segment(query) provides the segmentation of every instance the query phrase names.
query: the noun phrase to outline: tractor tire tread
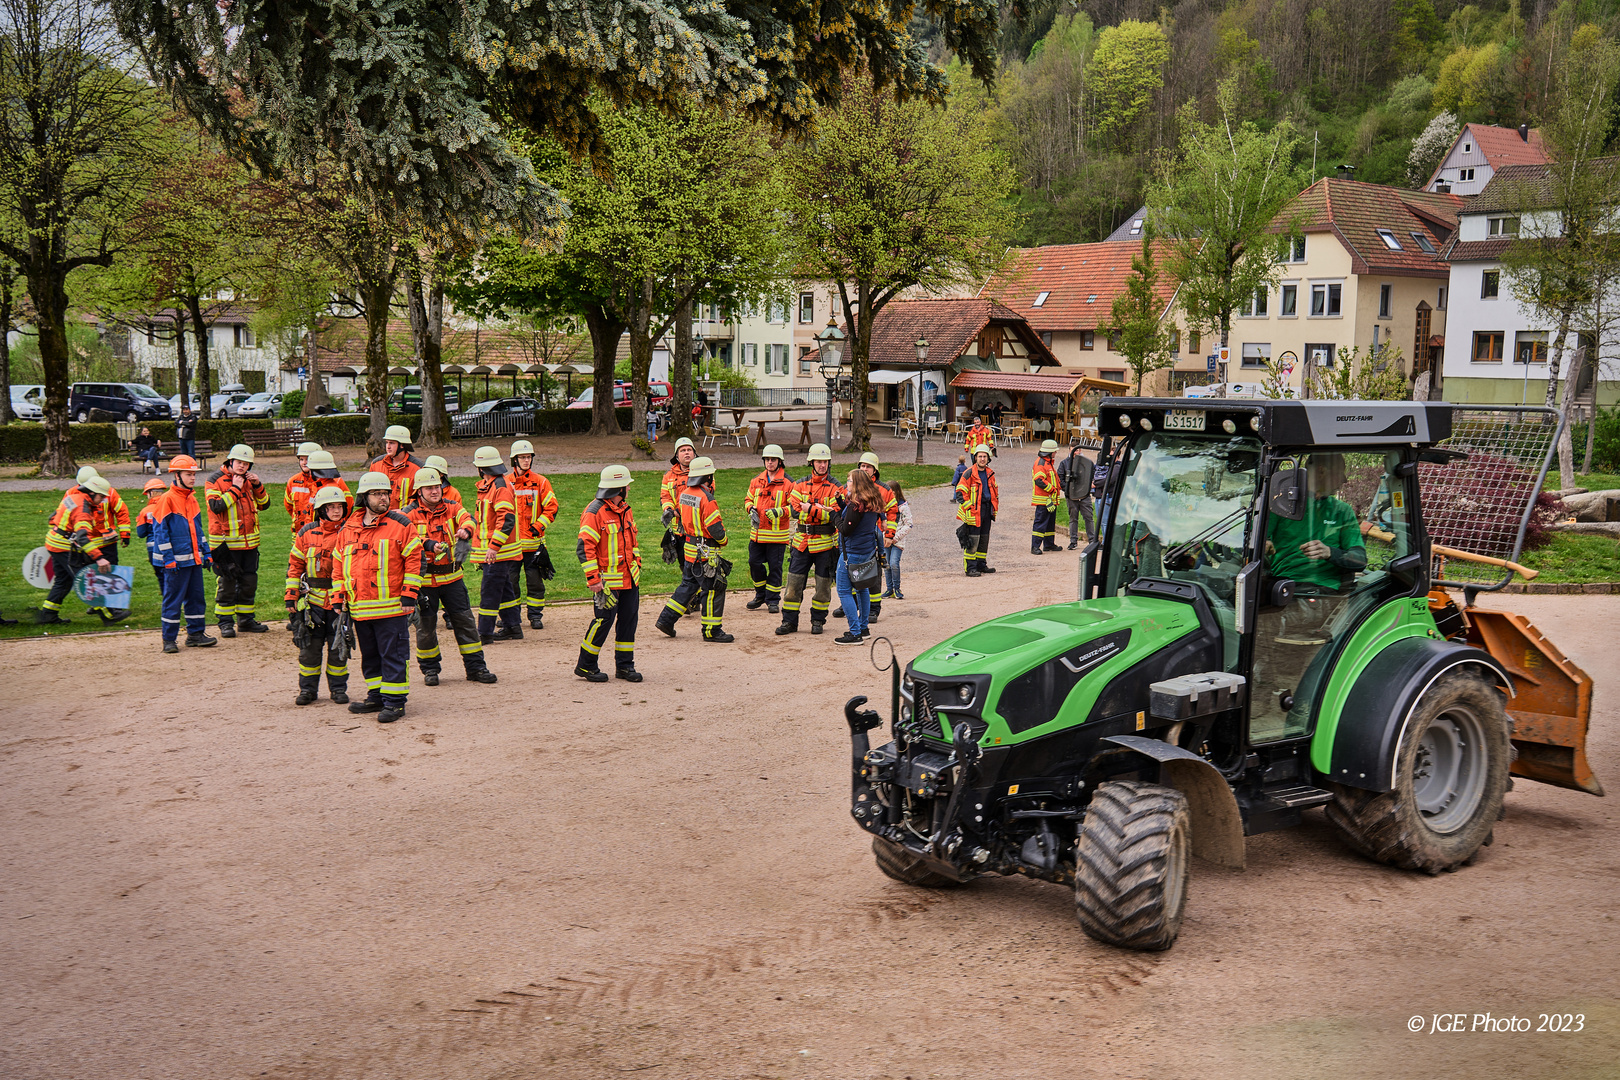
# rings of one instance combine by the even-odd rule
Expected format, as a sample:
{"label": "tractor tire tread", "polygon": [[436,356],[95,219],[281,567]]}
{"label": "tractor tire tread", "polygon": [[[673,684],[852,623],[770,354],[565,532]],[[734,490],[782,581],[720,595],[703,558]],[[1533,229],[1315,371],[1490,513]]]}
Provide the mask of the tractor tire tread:
{"label": "tractor tire tread", "polygon": [[1167,908],[1165,881],[1178,828],[1183,849],[1178,863],[1185,874],[1187,865],[1188,809],[1184,794],[1172,788],[1135,781],[1115,781],[1101,784],[1087,808],[1076,853],[1075,897],[1077,917],[1086,933],[1094,939],[1118,947],[1154,951],[1170,948],[1179,932],[1185,895],[1185,881],[1173,892],[1181,898],[1173,911]]}

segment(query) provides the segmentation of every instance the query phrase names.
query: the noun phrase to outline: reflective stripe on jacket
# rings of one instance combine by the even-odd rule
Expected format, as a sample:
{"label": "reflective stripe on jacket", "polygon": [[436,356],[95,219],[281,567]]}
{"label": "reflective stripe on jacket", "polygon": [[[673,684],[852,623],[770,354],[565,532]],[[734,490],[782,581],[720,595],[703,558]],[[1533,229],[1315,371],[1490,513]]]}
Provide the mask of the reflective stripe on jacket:
{"label": "reflective stripe on jacket", "polygon": [[334,486],[340,489],[345,497],[346,513],[353,513],[354,500],[346,483],[339,477],[316,477],[306,472],[301,472],[293,477],[286,486],[283,503],[291,518],[291,531],[295,537],[308,525],[316,521],[313,504],[314,497],[324,488]]}
{"label": "reflective stripe on jacket", "polygon": [[390,510],[368,525],[363,511],[348,518],[336,542],[334,554],[339,570],[334,584],[338,590],[337,602],[346,602],[353,617],[359,620],[386,618],[403,614],[402,598],[415,598],[422,583],[421,572],[422,543],[416,528],[404,513]]}
{"label": "reflective stripe on jacket", "polygon": [[495,550],[497,561],[521,560],[523,553],[521,537],[518,532],[513,491],[505,476],[483,477],[478,481],[475,519],[476,527],[472,557],[477,561],[483,562],[492,546]]}
{"label": "reflective stripe on jacket", "polygon": [[308,585],[308,599],[311,604],[326,609],[337,607],[335,582],[337,572],[335,551],[347,522],[323,521],[310,523],[294,538],[290,552],[285,601],[297,601],[302,583]]}
{"label": "reflective stripe on jacket", "polygon": [[675,463],[664,475],[660,483],[660,511],[673,511],[680,492],[685,489],[688,472],[688,467]]}
{"label": "reflective stripe on jacket", "polygon": [[135,534],[145,542],[149,561],[153,566],[161,567],[162,563],[157,557],[155,545],[154,530],[155,521],[154,510],[156,499],[141,508],[136,516],[134,530]]}
{"label": "reflective stripe on jacket", "polygon": [[513,490],[518,532],[524,552],[538,550],[543,542],[545,531],[555,518],[558,511],[558,503],[551,484],[546,477],[532,470],[514,470],[506,476]]}
{"label": "reflective stripe on jacket", "polygon": [[598,499],[591,502],[582,514],[576,552],[588,585],[593,586],[600,583],[604,589],[613,590],[627,589],[638,584],[642,563],[633,513],[627,500],[619,510],[604,500]]}
{"label": "reflective stripe on jacket", "polygon": [[101,548],[105,542],[102,537],[103,508],[94,506],[91,501],[93,493],[76,486],[65,494],[49,522],[45,546],[52,551],[67,552],[73,549],[73,535],[81,531],[86,534],[87,540],[83,550],[85,555],[93,559],[99,557]]}
{"label": "reflective stripe on jacket", "polygon": [[757,526],[751,525],[750,540],[764,544],[782,544],[789,540],[793,514],[790,503],[793,484],[784,469],[779,469],[774,476],[769,471],[763,471],[752,480],[743,505],[751,514],[757,514],[759,521]]}
{"label": "reflective stripe on jacket", "polygon": [[792,547],[800,552],[818,553],[834,549],[838,542],[836,520],[845,498],[844,488],[831,478],[830,470],[827,476],[817,476],[812,465],[812,472],[794,485],[789,501],[799,528],[792,538]]}
{"label": "reflective stripe on jacket", "polygon": [[1038,455],[1032,470],[1032,490],[1031,505],[1039,507],[1053,508],[1058,504],[1060,483],[1055,469],[1049,459],[1043,455]]}
{"label": "reflective stripe on jacket", "polygon": [[400,510],[411,501],[414,494],[414,480],[417,472],[425,466],[422,460],[413,455],[407,454],[397,461],[385,455],[374,458],[368,465],[368,471],[381,473],[389,478],[391,485],[391,509]]}
{"label": "reflective stripe on jacket", "polygon": [[[992,522],[999,507],[998,485],[993,469],[985,468],[986,483],[981,485],[979,468],[973,468],[964,473],[957,486],[958,503],[957,519],[965,523],[977,526]],[[983,505],[984,486],[988,488],[989,504],[987,508]]]}
{"label": "reflective stripe on jacket", "polygon": [[259,513],[269,506],[269,493],[262,484],[252,484],[243,477],[236,477],[221,470],[211,475],[204,490],[208,506],[208,536],[211,546],[250,551],[258,547],[260,542]]}
{"label": "reflective stripe on jacket", "polygon": [[110,487],[109,493],[101,508],[102,517],[99,536],[105,546],[130,537],[131,533],[131,517],[129,507],[119,494],[116,488]]}
{"label": "reflective stripe on jacket", "polygon": [[[425,587],[435,587],[463,579],[463,570],[454,564],[453,558],[457,532],[465,528],[476,534],[477,526],[473,518],[461,504],[443,500],[436,507],[430,508],[417,501],[408,506],[406,513],[423,541],[422,578]],[[433,546],[433,551],[427,550],[429,540]]]}
{"label": "reflective stripe on jacket", "polygon": [[686,560],[690,562],[699,557],[697,538],[702,537],[710,546],[723,547],[727,541],[720,508],[707,488],[701,485],[696,487],[689,486],[680,494],[676,505],[681,534],[686,538],[683,549]]}
{"label": "reflective stripe on jacket", "polygon": [[171,484],[169,490],[155,499],[150,507],[153,517],[153,543],[155,555],[165,569],[208,565],[212,552],[204,522],[203,513],[194,490]]}

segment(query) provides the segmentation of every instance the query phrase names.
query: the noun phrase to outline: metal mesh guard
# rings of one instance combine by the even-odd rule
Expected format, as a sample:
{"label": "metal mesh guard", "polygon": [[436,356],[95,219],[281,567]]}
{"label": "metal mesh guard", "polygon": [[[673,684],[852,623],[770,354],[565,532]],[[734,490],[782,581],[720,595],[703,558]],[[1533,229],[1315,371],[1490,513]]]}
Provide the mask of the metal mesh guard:
{"label": "metal mesh guard", "polygon": [[[1431,543],[1516,562],[1522,549],[1526,526],[1556,448],[1561,421],[1558,411],[1548,407],[1483,407],[1453,406],[1452,435],[1439,446],[1467,453],[1467,459],[1443,465],[1420,462],[1418,473],[1425,525]],[[1508,583],[1513,573],[1487,564],[1434,556],[1431,580],[1496,589]]]}

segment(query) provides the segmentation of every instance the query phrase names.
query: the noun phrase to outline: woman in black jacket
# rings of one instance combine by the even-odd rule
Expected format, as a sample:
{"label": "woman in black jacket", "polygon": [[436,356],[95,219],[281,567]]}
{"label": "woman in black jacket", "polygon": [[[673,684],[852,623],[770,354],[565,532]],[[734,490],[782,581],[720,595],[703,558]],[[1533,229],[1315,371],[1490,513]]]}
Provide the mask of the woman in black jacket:
{"label": "woman in black jacket", "polygon": [[858,644],[869,635],[870,591],[864,588],[857,593],[851,585],[850,566],[875,558],[879,549],[883,499],[875,484],[864,470],[856,469],[850,473],[846,488],[849,498],[839,517],[840,552],[835,581],[843,610],[849,622],[849,631],[833,640],[835,644],[847,645]]}
{"label": "woman in black jacket", "polygon": [[133,448],[137,458],[152,465],[155,471],[158,467],[160,454],[158,439],[152,436],[148,428],[142,427],[133,441]]}

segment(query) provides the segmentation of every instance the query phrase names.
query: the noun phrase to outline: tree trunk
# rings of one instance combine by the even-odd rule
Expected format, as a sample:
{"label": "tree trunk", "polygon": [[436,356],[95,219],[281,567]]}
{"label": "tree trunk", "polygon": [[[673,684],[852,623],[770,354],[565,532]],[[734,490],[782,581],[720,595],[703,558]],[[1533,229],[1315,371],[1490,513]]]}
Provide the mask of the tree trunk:
{"label": "tree trunk", "polygon": [[41,475],[47,477],[72,477],[78,470],[72,454],[69,422],[70,356],[65,327],[67,303],[64,275],[39,249],[36,241],[33,263],[28,269],[29,294],[35,309],[38,344],[45,385],[44,423],[45,448],[41,461]]}
{"label": "tree trunk", "polygon": [[593,305],[585,309],[584,315],[592,340],[593,364],[593,394],[591,436],[609,436],[618,434],[617,418],[613,408],[614,373],[618,343],[626,328],[624,324],[609,314],[601,306]]}
{"label": "tree trunk", "polygon": [[427,448],[441,448],[449,445],[450,435],[449,421],[445,406],[442,364],[443,286],[436,264],[430,271],[428,286],[424,291],[420,268],[413,264],[406,276],[406,290],[411,324],[421,372],[423,418],[421,432],[416,445]]}
{"label": "tree trunk", "polygon": [[308,376],[306,380],[306,394],[301,412],[301,416],[306,418],[317,414],[316,410],[328,403],[329,398],[318,368],[318,337],[319,323],[318,316],[314,316],[307,328],[304,341]]}
{"label": "tree trunk", "polygon": [[[692,342],[692,302],[689,300],[676,309],[674,317],[674,340],[671,364],[672,398],[669,430],[672,438],[693,436],[691,413],[693,399]],[[689,282],[677,282],[677,291],[683,294],[689,290]]]}
{"label": "tree trunk", "polygon": [[656,279],[649,277],[643,280],[640,301],[634,313],[630,327],[631,384],[630,388],[631,416],[631,429],[633,437],[644,437],[648,407],[648,383],[653,343],[650,332],[655,294]]}
{"label": "tree trunk", "polygon": [[[189,394],[190,376],[188,359],[186,351],[184,330],[185,318],[184,314],[177,311],[175,340],[177,359],[177,378],[182,406],[189,404]],[[210,399],[205,396],[202,400],[201,410],[195,410],[194,414],[198,419],[209,418]]]}
{"label": "tree trunk", "polygon": [[7,260],[0,270],[0,424],[6,424],[14,419],[10,401],[10,351],[9,338],[13,309],[13,284],[16,279],[15,271]]}
{"label": "tree trunk", "polygon": [[1568,335],[1572,318],[1572,311],[1567,307],[1560,311],[1557,327],[1549,356],[1548,375],[1544,404],[1549,407],[1556,406],[1560,372],[1563,368],[1562,361],[1565,349],[1565,340]]}
{"label": "tree trunk", "polygon": [[[853,452],[864,452],[870,448],[870,437],[865,408],[869,384],[869,359],[871,332],[876,313],[870,306],[871,287],[869,282],[861,281],[857,283],[857,308],[853,322],[855,338],[847,344],[852,347],[851,434],[846,450]],[[846,325],[850,325],[849,314],[846,309]]]}
{"label": "tree trunk", "polygon": [[374,456],[382,454],[387,422],[388,370],[387,329],[394,284],[393,275],[385,281],[373,279],[363,284],[360,289],[367,332],[365,355],[366,394],[370,416],[367,444],[367,454]]}
{"label": "tree trunk", "polygon": [[1561,407],[1562,424],[1557,443],[1561,490],[1568,490],[1576,486],[1572,434],[1569,425],[1575,406],[1581,368],[1585,362],[1585,347],[1577,347],[1574,359],[1570,364],[1565,382],[1563,399]]}
{"label": "tree trunk", "polygon": [[201,311],[199,295],[194,293],[185,298],[192,322],[192,329],[198,348],[197,362],[196,367],[200,392],[207,408],[211,406],[211,395],[217,390],[216,381],[211,366],[210,355],[209,329],[204,323]]}

